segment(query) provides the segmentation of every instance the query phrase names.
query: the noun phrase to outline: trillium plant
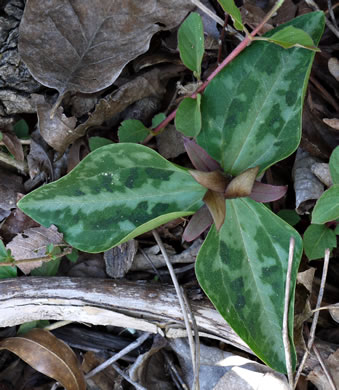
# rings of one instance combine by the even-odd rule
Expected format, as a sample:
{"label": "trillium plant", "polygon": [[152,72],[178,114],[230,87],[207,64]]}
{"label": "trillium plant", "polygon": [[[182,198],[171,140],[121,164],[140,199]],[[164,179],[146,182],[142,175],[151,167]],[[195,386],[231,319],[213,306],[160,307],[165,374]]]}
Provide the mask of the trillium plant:
{"label": "trillium plant", "polygon": [[[259,358],[276,370],[286,373],[286,365],[282,334],[285,283],[290,239],[294,237],[295,245],[290,293],[289,326],[292,366],[296,366],[296,354],[293,341],[294,294],[298,267],[302,252],[302,239],[296,231],[261,202],[272,201],[282,196],[287,188],[270,186],[260,183],[260,179],[269,167],[293,153],[300,143],[302,107],[313,58],[324,27],[324,16],[322,12],[314,12],[298,17],[258,38],[246,31],[237,8],[227,10],[228,2],[220,1],[226,11],[231,14],[235,27],[246,32],[246,37],[239,45],[242,49],[228,65],[214,74],[192,96],[184,98],[176,112],[151,131],[153,136],[175,117],[175,125],[185,136],[185,147],[195,169],[188,169],[169,162],[153,150],[140,144],[123,142],[100,147],[88,155],[69,174],[26,195],[19,203],[20,209],[44,226],[56,225],[70,245],[80,250],[92,253],[105,251],[174,219],[193,215],[184,234],[185,240],[192,240],[212,224],[196,260],[196,275],[200,285],[222,316]],[[201,64],[204,52],[202,23],[199,15],[192,13],[181,26],[178,37],[180,54],[183,62],[199,80],[201,76]],[[119,131],[121,141],[129,130],[145,128],[139,121],[124,123]]]}

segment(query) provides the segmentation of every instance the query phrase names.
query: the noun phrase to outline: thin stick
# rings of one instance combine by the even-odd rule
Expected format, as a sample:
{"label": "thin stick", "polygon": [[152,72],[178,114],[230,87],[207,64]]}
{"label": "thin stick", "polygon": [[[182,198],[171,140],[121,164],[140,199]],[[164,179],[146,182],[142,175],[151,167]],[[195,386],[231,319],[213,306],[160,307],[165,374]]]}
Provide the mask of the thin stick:
{"label": "thin stick", "polygon": [[195,317],[191,309],[189,302],[185,293],[182,287],[181,286],[181,290],[188,312],[189,312],[193,327],[194,332],[195,346],[195,365],[194,374],[195,372],[193,383],[193,387],[195,390],[195,388],[199,389],[200,387],[199,381],[200,361],[200,342],[199,333]]}
{"label": "thin stick", "polygon": [[68,325],[74,322],[75,321],[61,320],[63,321],[58,321],[43,328],[49,331],[57,329]]}
{"label": "thin stick", "polygon": [[153,262],[146,252],[141,248],[139,248],[139,250],[141,253],[146,259],[150,264],[154,272],[159,278],[160,282],[162,279],[162,277],[159,271],[155,266]]}
{"label": "thin stick", "polygon": [[153,235],[159,247],[164,258],[174,285],[178,298],[183,315],[185,325],[187,333],[191,354],[192,364],[194,375],[196,375],[195,370],[195,352],[191,326],[189,321],[187,312],[184,301],[179,284],[177,279],[172,265],[169,259],[166,251],[162,241],[159,235],[156,230],[152,230]]}
{"label": "thin stick", "polygon": [[321,366],[328,381],[332,390],[337,390],[336,386],[332,378],[331,374],[328,370],[318,349],[314,343],[313,345],[313,350]]}
{"label": "thin stick", "polygon": [[109,359],[92,370],[88,373],[86,374],[85,378],[87,379],[95,375],[103,370],[107,367],[111,365],[122,357],[129,353],[131,351],[135,349],[139,346],[149,337],[149,333],[144,333],[135,341],[130,344],[119,352],[114,355]]}
{"label": "thin stick", "polygon": [[162,349],[161,352],[165,359],[170,369],[170,372],[172,379],[175,383],[178,389],[182,390],[188,390],[188,388],[181,377],[177,369],[173,363],[172,359],[170,358],[168,352],[164,349]]}
{"label": "thin stick", "polygon": [[314,340],[316,327],[318,320],[320,312],[319,310],[321,303],[323,296],[326,280],[329,262],[330,250],[326,248],[325,252],[323,269],[320,287],[317,301],[316,306],[316,311],[313,318],[310,332],[310,336],[307,344],[307,348],[304,354],[301,362],[295,377],[294,384],[294,388],[296,387],[300,376],[307,359],[309,353],[312,347]]}
{"label": "thin stick", "polygon": [[333,10],[332,5],[332,1],[330,0],[328,0],[328,11],[331,18],[332,22],[336,29],[338,29],[337,21],[336,20]]}
{"label": "thin stick", "polygon": [[[29,139],[25,140],[17,138],[19,139],[16,140],[18,140],[20,144],[25,145],[29,145],[31,144],[31,140]],[[2,146],[2,145],[6,146],[6,144],[2,141],[0,141],[0,145]]]}
{"label": "thin stick", "polygon": [[49,255],[41,257],[32,258],[15,260],[11,262],[2,262],[0,263],[0,267],[3,266],[14,266],[22,264],[30,263],[39,261],[44,262],[48,262],[54,260],[54,259],[62,257],[68,254],[72,253],[73,248],[66,248],[63,252],[55,255],[53,255],[53,258]]}
{"label": "thin stick", "polygon": [[[212,18],[215,22],[224,28],[224,21],[202,3],[198,0],[191,0],[192,3],[207,15]],[[228,31],[241,41],[245,38],[236,30],[230,26],[225,26],[225,30]]]}
{"label": "thin stick", "polygon": [[120,368],[117,364],[113,363],[112,365],[115,371],[116,371],[127,381],[131,384],[138,390],[147,390],[146,388],[140,385],[136,382],[134,381],[122,370]]}
{"label": "thin stick", "polygon": [[222,49],[224,39],[225,31],[228,21],[228,14],[225,14],[223,29],[222,29],[220,37],[218,41],[218,51],[217,64],[219,65],[221,63]]}
{"label": "thin stick", "polygon": [[282,335],[285,353],[286,366],[288,377],[289,384],[292,389],[293,385],[293,373],[291,357],[290,345],[288,324],[290,300],[290,290],[293,261],[295,242],[294,236],[290,238],[289,248],[288,267],[286,276],[285,293],[284,309],[283,320],[283,324]]}
{"label": "thin stick", "polygon": [[[333,24],[326,18],[325,17],[325,22],[328,28],[339,38],[339,32]],[[313,9],[317,11],[320,11],[320,9],[316,3],[312,0],[305,0],[308,5]]]}

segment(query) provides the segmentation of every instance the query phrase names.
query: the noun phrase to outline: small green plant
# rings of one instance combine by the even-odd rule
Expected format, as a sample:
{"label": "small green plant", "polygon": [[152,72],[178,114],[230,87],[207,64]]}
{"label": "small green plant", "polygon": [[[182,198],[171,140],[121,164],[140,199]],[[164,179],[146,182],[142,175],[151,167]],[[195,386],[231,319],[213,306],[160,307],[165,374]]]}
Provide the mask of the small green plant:
{"label": "small green plant", "polygon": [[325,249],[329,248],[331,250],[337,246],[337,242],[336,235],[339,235],[339,151],[339,147],[335,148],[331,155],[329,163],[330,172],[333,184],[328,190],[324,192],[315,205],[312,215],[312,223],[306,230],[304,234],[304,247],[307,257],[311,260],[322,258],[324,255]]}
{"label": "small green plant", "polygon": [[[246,48],[228,67],[212,75],[193,95],[182,102],[177,112],[176,127],[187,136],[194,137],[198,146],[204,149],[205,158],[193,153],[192,160],[197,169],[190,171],[166,160],[150,148],[132,143],[123,143],[104,146],[93,151],[69,174],[26,195],[19,203],[19,208],[44,226],[55,224],[64,235],[65,240],[75,248],[88,252],[101,252],[157,227],[175,218],[191,215],[207,206],[216,224],[212,226],[197,258],[196,273],[199,283],[218,310],[237,333],[266,364],[281,372],[286,372],[285,356],[282,338],[282,324],[289,241],[292,236],[295,240],[295,247],[290,297],[289,326],[293,367],[297,364],[293,338],[293,305],[296,276],[302,252],[302,239],[293,228],[263,205],[255,200],[256,176],[272,165],[293,153],[300,142],[302,106],[314,53],[304,47],[313,48],[319,42],[324,26],[324,14],[315,12],[297,18],[265,35],[268,39],[291,46],[303,46],[288,50],[261,39],[247,47],[254,39],[251,32],[238,47],[237,53]],[[198,79],[201,74],[201,20],[194,14],[179,33],[179,40],[183,39],[181,57]],[[130,142],[129,133],[134,129],[137,142],[148,136],[145,126],[129,122],[123,124],[119,131],[120,138]],[[308,34],[305,42],[291,42],[291,35],[304,30]],[[154,134],[176,116],[174,112],[154,130]],[[243,29],[239,12],[232,17],[239,29]],[[257,200],[265,200],[265,193],[257,194]],[[234,58],[233,53],[224,65]],[[229,7],[230,1],[221,1]]]}

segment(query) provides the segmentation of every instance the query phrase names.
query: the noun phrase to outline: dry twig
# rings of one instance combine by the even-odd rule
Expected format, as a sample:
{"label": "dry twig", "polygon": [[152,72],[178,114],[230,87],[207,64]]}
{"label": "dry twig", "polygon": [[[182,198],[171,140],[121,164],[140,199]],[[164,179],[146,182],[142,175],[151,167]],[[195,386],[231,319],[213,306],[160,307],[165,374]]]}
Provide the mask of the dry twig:
{"label": "dry twig", "polygon": [[326,366],[318,349],[314,343],[313,345],[313,350],[321,366],[328,381],[332,390],[337,390],[336,386],[333,380],[331,375]]}
{"label": "dry twig", "polygon": [[139,346],[149,337],[149,333],[143,333],[138,339],[130,344],[119,352],[114,355],[103,363],[98,366],[94,369],[87,373],[85,377],[87,379],[95,375],[114,363],[122,357],[129,353],[131,351],[135,349]]}
{"label": "dry twig", "polygon": [[196,357],[195,359],[196,354],[195,347],[193,339],[191,326],[189,320],[185,304],[183,296],[177,279],[172,265],[169,259],[166,251],[162,241],[159,235],[156,230],[151,231],[159,247],[164,258],[172,280],[176,291],[181,308],[187,333],[191,354],[194,377],[195,377],[199,374],[196,371],[196,363],[195,365]]}
{"label": "dry twig", "polygon": [[313,344],[315,336],[315,332],[319,316],[320,313],[318,309],[319,309],[322,301],[326,280],[329,262],[330,250],[326,248],[325,252],[323,269],[320,287],[316,305],[314,316],[312,322],[309,339],[307,345],[307,349],[304,354],[301,362],[298,369],[294,382],[294,388],[296,388],[298,381],[308,356]]}

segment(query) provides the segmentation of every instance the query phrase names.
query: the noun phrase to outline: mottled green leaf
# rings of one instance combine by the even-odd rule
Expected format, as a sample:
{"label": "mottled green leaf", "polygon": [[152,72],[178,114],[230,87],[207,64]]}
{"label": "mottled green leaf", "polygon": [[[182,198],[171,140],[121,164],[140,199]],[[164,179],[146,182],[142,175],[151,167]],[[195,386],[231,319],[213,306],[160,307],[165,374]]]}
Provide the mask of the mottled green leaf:
{"label": "mottled green leaf", "polygon": [[199,133],[201,129],[201,112],[200,110],[201,96],[202,95],[198,94],[196,99],[191,98],[187,97],[181,102],[178,108],[175,119],[175,125],[177,129],[187,137],[196,137]]}
{"label": "mottled green leaf", "polygon": [[331,186],[328,190],[324,192],[318,200],[313,210],[312,215],[312,224],[323,224],[327,222],[335,220],[339,218],[339,184],[334,184],[336,185]]}
{"label": "mottled green leaf", "polygon": [[180,57],[185,66],[194,72],[195,76],[200,80],[202,58],[204,54],[204,34],[202,21],[201,16],[197,13],[192,12],[179,28],[178,35],[178,46],[180,54]]}
{"label": "mottled green leaf", "polygon": [[302,252],[302,240],[298,233],[289,225],[263,205],[248,198],[227,200],[226,220],[218,235],[213,225],[199,253],[196,265],[196,272],[199,283],[217,309],[235,331],[265,363],[280,372],[286,372],[284,350],[282,336],[282,326],[284,306],[284,295],[290,237],[295,237],[295,256],[293,264],[289,324],[290,337],[292,344],[292,354],[293,368],[296,363],[296,356],[293,344],[293,326],[294,294],[297,272]]}
{"label": "mottled green leaf", "polygon": [[294,26],[288,26],[279,31],[275,33],[270,37],[266,38],[267,41],[274,43],[281,46],[285,49],[288,49],[294,47],[300,47],[311,50],[316,51],[320,51],[315,45],[310,35],[303,30],[299,28],[295,28]]}
{"label": "mottled green leaf", "polygon": [[325,251],[328,247],[331,251],[336,245],[336,235],[334,231],[330,229],[325,225],[313,225],[311,224],[306,230],[304,234],[304,247],[305,253],[309,260],[319,259],[324,257]]}
{"label": "mottled green leaf", "polygon": [[292,226],[295,226],[301,219],[299,215],[297,214],[295,210],[289,209],[282,209],[276,214]]}
{"label": "mottled green leaf", "polygon": [[[258,41],[254,43],[243,52],[215,77],[206,89],[202,97],[201,107],[202,117],[202,129],[197,138],[197,142],[207,151],[210,156],[218,161],[227,173],[237,175],[251,167],[259,166],[262,171],[271,165],[291,154],[297,147],[300,141],[301,133],[301,121],[302,107],[309,74],[315,52],[299,48],[287,50],[267,42]],[[271,34],[288,25],[303,29],[310,34],[316,45],[321,37],[324,26],[324,16],[322,12],[314,12],[299,17],[267,34]]]}
{"label": "mottled green leaf", "polygon": [[141,142],[146,138],[149,133],[149,129],[145,127],[143,123],[141,121],[133,119],[129,119],[122,122],[120,128],[119,126],[118,134],[120,142],[127,142],[136,143]]}
{"label": "mottled green leaf", "polygon": [[150,148],[136,144],[113,144],[101,148],[91,153],[67,175],[57,181],[46,185],[32,192],[21,199],[18,205],[24,212],[44,226],[55,224],[64,235],[64,239],[75,248],[88,252],[100,252],[108,249],[180,216],[190,215],[203,205],[202,198],[207,190],[197,183],[187,170],[170,163]]}
{"label": "mottled green leaf", "polygon": [[332,180],[334,184],[339,184],[339,146],[337,146],[333,151],[331,155],[329,164],[331,176]]}
{"label": "mottled green leaf", "polygon": [[97,149],[103,146],[114,143],[111,140],[106,138],[97,136],[94,136],[89,138],[89,143],[90,151],[92,152]]}
{"label": "mottled green leaf", "polygon": [[224,11],[230,15],[233,21],[235,28],[242,31],[244,28],[243,23],[242,25],[242,20],[241,16],[240,11],[236,6],[234,0],[218,0],[219,3],[222,7]]}

